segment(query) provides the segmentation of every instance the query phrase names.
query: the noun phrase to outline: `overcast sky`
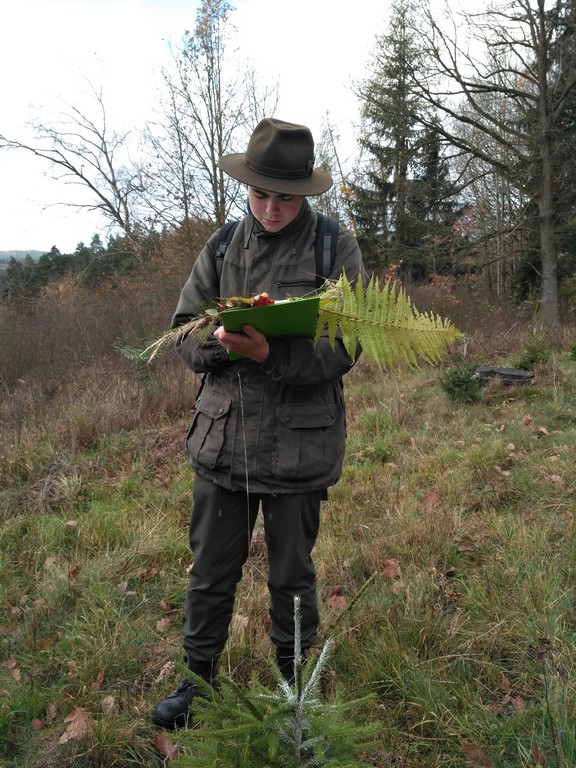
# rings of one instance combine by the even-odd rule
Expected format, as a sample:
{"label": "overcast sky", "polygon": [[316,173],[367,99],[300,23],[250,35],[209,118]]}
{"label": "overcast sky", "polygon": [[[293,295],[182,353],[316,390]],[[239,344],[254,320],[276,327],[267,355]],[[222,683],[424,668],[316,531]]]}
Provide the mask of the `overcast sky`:
{"label": "overcast sky", "polygon": [[[36,118],[49,124],[64,102],[76,104],[88,80],[102,89],[111,129],[143,125],[155,97],[155,78],[161,66],[169,61],[168,44],[179,40],[184,30],[193,27],[198,0],[3,0],[0,30],[0,133],[19,141],[29,137],[25,122]],[[388,1],[362,0],[341,4],[331,0],[236,0],[231,20],[238,28],[241,57],[254,67],[261,81],[279,82],[279,101],[275,116],[308,125],[318,139],[323,115],[328,112],[350,147],[358,109],[350,85],[364,75],[376,37],[386,28]],[[80,240],[88,243],[95,232],[104,232],[102,219],[50,204],[68,199],[72,189],[49,178],[49,166],[25,152],[1,152],[0,157],[0,250],[49,250],[54,244],[63,252],[72,252]]]}

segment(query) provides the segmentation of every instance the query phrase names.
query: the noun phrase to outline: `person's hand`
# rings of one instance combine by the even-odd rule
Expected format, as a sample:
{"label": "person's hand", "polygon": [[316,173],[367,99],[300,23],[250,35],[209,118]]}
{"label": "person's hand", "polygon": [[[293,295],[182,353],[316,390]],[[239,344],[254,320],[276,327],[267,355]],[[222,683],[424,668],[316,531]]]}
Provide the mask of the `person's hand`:
{"label": "person's hand", "polygon": [[214,335],[218,342],[229,351],[241,355],[258,363],[264,362],[269,354],[269,345],[266,337],[250,325],[244,325],[242,333],[228,332],[221,326],[214,331]]}

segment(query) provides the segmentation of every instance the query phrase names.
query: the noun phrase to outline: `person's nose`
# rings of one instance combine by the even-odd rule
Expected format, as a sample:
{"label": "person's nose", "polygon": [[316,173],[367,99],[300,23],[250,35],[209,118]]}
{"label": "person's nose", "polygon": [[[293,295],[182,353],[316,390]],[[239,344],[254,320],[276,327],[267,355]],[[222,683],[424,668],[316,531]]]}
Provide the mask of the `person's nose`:
{"label": "person's nose", "polygon": [[279,208],[279,201],[275,198],[271,197],[267,199],[266,212],[269,214],[274,214],[278,212]]}

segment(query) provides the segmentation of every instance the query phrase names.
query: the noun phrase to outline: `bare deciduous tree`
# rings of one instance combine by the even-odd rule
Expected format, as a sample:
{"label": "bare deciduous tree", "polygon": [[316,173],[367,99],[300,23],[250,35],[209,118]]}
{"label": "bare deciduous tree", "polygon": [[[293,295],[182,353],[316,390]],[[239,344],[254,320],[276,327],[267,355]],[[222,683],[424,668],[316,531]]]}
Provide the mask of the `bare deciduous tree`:
{"label": "bare deciduous tree", "polygon": [[248,136],[259,119],[274,111],[277,99],[276,88],[260,90],[254,72],[238,65],[238,56],[230,47],[234,29],[230,21],[231,7],[226,0],[204,0],[198,11],[194,30],[185,34],[181,49],[174,52],[172,69],[163,71],[164,94],[156,123],[148,125],[148,139],[154,149],[154,160],[149,169],[158,198],[169,202],[169,214],[173,221],[205,220],[220,226],[239,204],[238,184],[224,175],[218,166],[219,157],[233,150],[236,141],[244,148]]}
{"label": "bare deciduous tree", "polygon": [[50,165],[55,179],[76,187],[80,186],[88,193],[84,202],[78,202],[76,195],[60,204],[73,208],[99,212],[112,228],[119,228],[138,253],[138,234],[142,229],[142,223],[137,214],[138,204],[142,191],[141,171],[131,162],[128,149],[129,133],[109,129],[102,91],[89,84],[92,102],[96,107],[96,117],[90,117],[88,109],[84,110],[72,105],[66,105],[65,110],[53,124],[48,125],[38,120],[31,123],[37,140],[33,143],[26,143],[0,135],[0,149],[13,149],[24,150],[45,161]]}
{"label": "bare deciduous tree", "polygon": [[[576,87],[576,67],[563,66],[561,74],[555,64],[555,48],[560,37],[570,30],[574,14],[567,3],[557,0],[548,9],[544,0],[512,0],[478,14],[468,14],[465,20],[476,47],[466,48],[460,38],[463,27],[449,14],[453,32],[447,32],[444,24],[429,7],[422,8],[429,24],[419,29],[434,68],[426,78],[419,72],[413,71],[411,90],[444,116],[439,131],[447,141],[484,163],[534,203],[537,212],[540,245],[542,285],[541,308],[543,322],[551,331],[559,327],[558,284],[557,273],[558,261],[555,231],[559,200],[556,162],[558,141],[562,139],[559,129],[570,95]],[[511,109],[500,110],[497,105],[502,99],[510,103]],[[485,98],[488,93],[496,97],[490,101]],[[482,48],[483,57],[473,52]],[[570,54],[574,65],[574,46]],[[501,151],[493,152],[496,144]]]}

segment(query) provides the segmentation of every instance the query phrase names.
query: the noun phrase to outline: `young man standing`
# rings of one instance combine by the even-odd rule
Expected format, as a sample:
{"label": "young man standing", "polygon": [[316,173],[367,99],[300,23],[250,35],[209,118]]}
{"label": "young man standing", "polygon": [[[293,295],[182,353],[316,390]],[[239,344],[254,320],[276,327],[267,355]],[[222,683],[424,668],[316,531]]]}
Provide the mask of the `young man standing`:
{"label": "young man standing", "polygon": [[[175,348],[193,372],[206,374],[186,444],[195,474],[189,540],[194,559],[185,604],[185,621],[182,644],[189,669],[211,683],[227,639],[235,598],[258,512],[262,509],[268,560],[271,629],[269,633],[281,672],[290,679],[294,657],[294,595],[301,598],[301,645],[303,652],[315,643],[319,619],[316,594],[316,573],[311,555],[319,530],[321,500],[340,477],[345,447],[345,413],[341,378],[355,363],[337,338],[334,349],[326,335],[317,341],[297,337],[267,338],[248,324],[241,333],[229,333],[219,326],[203,344],[192,334],[179,336]],[[236,228],[225,255],[220,277],[214,264],[219,239],[217,231],[204,246],[181,293],[172,324],[176,328],[202,313],[216,298],[267,293],[273,300],[310,295],[316,291],[315,239],[317,218],[305,197],[322,194],[333,184],[330,175],[314,168],[314,141],[307,127],[267,117],[256,126],[245,153],[223,156],[219,163],[222,170],[247,186],[249,211]],[[154,709],[153,723],[169,729],[186,726],[190,702],[201,692],[187,677]],[[361,255],[356,239],[341,225],[331,279],[337,280],[344,271],[351,282],[363,275]],[[242,356],[231,361],[229,352]]]}

